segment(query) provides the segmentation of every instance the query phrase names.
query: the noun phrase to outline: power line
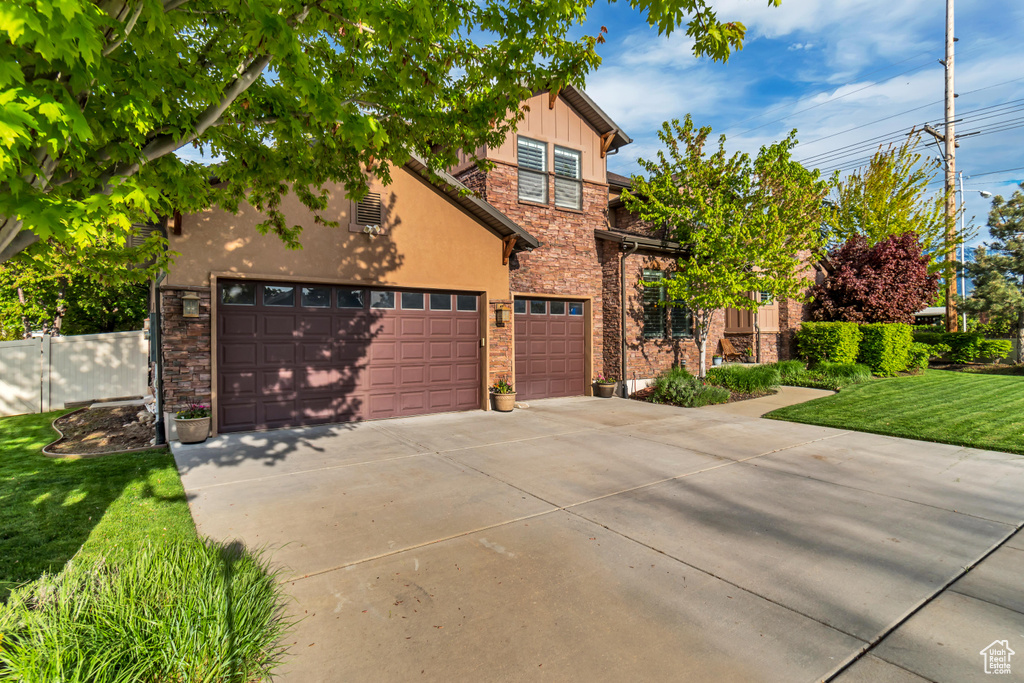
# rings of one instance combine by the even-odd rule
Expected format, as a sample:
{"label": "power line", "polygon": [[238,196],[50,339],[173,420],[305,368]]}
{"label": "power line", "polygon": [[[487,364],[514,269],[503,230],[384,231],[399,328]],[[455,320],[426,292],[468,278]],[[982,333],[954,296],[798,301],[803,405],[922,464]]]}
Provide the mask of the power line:
{"label": "power line", "polygon": [[[865,74],[857,76],[857,80],[861,80],[868,77],[917,58],[917,57],[931,53],[931,49],[929,49],[911,56],[901,61],[888,64],[885,66]],[[783,104],[750,117],[733,124],[734,128],[738,126],[757,119],[779,110],[787,108],[791,104]],[[821,95],[826,94],[831,90],[826,90],[815,94],[808,98],[800,98],[803,99],[812,99]],[[837,87],[835,90],[851,85],[857,81],[850,81]]]}
{"label": "power line", "polygon": [[[760,129],[772,124],[783,121],[791,117],[826,105],[878,85],[882,82],[875,82],[860,88],[809,107],[792,112],[786,116],[760,125],[737,134],[738,137]],[[891,80],[895,78],[924,68],[931,65],[931,61],[925,63],[894,75],[886,79]],[[837,90],[846,85],[836,89]]]}
{"label": "power line", "polygon": [[1024,170],[1024,167],[1018,167],[1014,168],[975,174],[965,176],[965,178],[972,178],[1015,171]]}

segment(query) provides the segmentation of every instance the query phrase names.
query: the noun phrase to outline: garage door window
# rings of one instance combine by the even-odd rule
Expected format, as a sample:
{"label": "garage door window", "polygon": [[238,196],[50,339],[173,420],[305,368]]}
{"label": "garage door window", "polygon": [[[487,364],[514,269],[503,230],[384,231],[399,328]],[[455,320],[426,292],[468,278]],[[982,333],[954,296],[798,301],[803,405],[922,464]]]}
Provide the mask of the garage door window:
{"label": "garage door window", "polygon": [[521,299],[514,300],[514,312],[517,314],[526,314],[526,301]]}
{"label": "garage door window", "polygon": [[424,310],[424,294],[417,292],[403,292],[401,295],[401,306],[403,310]]}
{"label": "garage door window", "polygon": [[337,308],[360,309],[364,308],[364,294],[363,290],[345,289],[337,289]]}
{"label": "garage door window", "polygon": [[536,315],[542,315],[546,314],[546,301],[529,301],[530,313]]}
{"label": "garage door window", "polygon": [[571,316],[583,316],[583,303],[579,302],[573,302],[569,303],[568,314]]}
{"label": "garage door window", "polygon": [[263,302],[265,306],[275,306],[290,307],[295,305],[295,288],[290,286],[284,286],[264,285],[264,289]]}
{"label": "garage door window", "polygon": [[552,315],[565,315],[565,310],[566,306],[564,301],[549,301],[549,313]]}
{"label": "garage door window", "polygon": [[451,295],[447,294],[430,294],[430,306],[431,310],[442,311],[450,311],[452,307]]}
{"label": "garage door window", "polygon": [[395,292],[375,291],[371,291],[370,296],[370,307],[380,309],[395,309]]}
{"label": "garage door window", "polygon": [[472,295],[457,295],[456,298],[457,301],[456,306],[458,311],[477,311],[477,297]]}
{"label": "garage door window", "polygon": [[254,306],[256,303],[256,285],[251,283],[235,283],[222,286],[221,303],[229,305],[241,305]]}
{"label": "garage door window", "polygon": [[301,291],[301,304],[303,307],[316,308],[329,308],[331,304],[331,292],[330,288],[324,287],[303,287]]}

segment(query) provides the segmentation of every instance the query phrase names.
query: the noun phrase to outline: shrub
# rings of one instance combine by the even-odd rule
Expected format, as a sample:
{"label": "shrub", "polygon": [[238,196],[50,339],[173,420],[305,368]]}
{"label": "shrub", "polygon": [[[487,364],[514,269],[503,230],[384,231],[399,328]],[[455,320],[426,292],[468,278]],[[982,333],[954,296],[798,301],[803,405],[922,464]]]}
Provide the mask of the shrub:
{"label": "shrub", "polygon": [[863,365],[850,363],[846,364],[830,363],[823,363],[813,368],[806,368],[801,361],[782,361],[772,365],[780,371],[782,385],[827,389],[837,391],[844,387],[854,383],[865,381],[871,379],[871,373],[869,368]]}
{"label": "shrub", "polygon": [[[973,362],[983,357],[1003,358],[1009,355],[1012,349],[1012,343],[1007,340],[986,340],[981,334],[974,332],[945,332],[915,331],[913,340],[934,346],[943,345],[949,348],[945,355],[953,363],[968,363]],[[1005,348],[1005,354],[1000,354]]]}
{"label": "shrub", "polygon": [[729,391],[723,388],[709,385],[694,377],[683,368],[674,368],[656,377],[654,385],[654,391],[650,399],[656,403],[666,403],[686,407],[697,407],[728,402],[730,395]]}
{"label": "shrub", "polygon": [[806,373],[806,366],[802,361],[796,360],[789,360],[785,361],[779,361],[773,365],[779,370],[781,384],[786,384],[788,380],[796,379]]}
{"label": "shrub", "polygon": [[4,634],[0,655],[0,678],[28,683],[142,681],[253,681],[266,679],[280,661],[284,649],[277,643],[290,625],[282,618],[283,602],[278,577],[263,560],[235,546],[223,546],[210,542],[193,541],[146,546],[116,566],[97,559],[74,558],[60,573],[44,577],[12,592],[6,604],[0,606],[0,633]]}
{"label": "shrub", "polygon": [[854,363],[825,363],[818,366],[815,370],[827,379],[834,379],[842,386],[865,381],[870,380],[872,375],[871,369],[866,365]]}
{"label": "shrub", "polygon": [[828,361],[843,363],[852,363],[857,360],[862,334],[857,324],[840,322],[804,322],[797,334],[799,354],[812,363]]}
{"label": "shrub", "polygon": [[928,368],[929,361],[933,354],[933,348],[926,344],[919,342],[912,342],[908,350],[908,354],[907,365],[908,369],[924,370]]}
{"label": "shrub", "polygon": [[1010,340],[994,339],[983,339],[981,343],[980,353],[980,357],[984,359],[998,360],[1007,358],[1013,352],[1013,344]]}
{"label": "shrub", "polygon": [[874,373],[880,376],[894,376],[907,369],[909,349],[913,339],[911,326],[903,323],[876,323],[859,326],[863,335],[860,347],[860,360],[869,366]]}
{"label": "shrub", "polygon": [[731,365],[711,369],[707,373],[707,382],[739,393],[752,394],[766,393],[779,386],[781,379],[779,369],[772,365],[748,366]]}

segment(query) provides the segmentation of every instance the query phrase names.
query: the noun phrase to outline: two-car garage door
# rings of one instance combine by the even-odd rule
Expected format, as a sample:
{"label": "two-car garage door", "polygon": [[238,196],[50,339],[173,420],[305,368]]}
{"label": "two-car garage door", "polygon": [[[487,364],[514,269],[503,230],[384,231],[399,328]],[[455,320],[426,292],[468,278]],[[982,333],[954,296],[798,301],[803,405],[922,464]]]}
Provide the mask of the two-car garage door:
{"label": "two-car garage door", "polygon": [[227,432],[379,418],[480,408],[481,401],[481,339],[478,295],[469,293],[395,290],[294,283],[238,281],[218,282],[217,333],[218,431]]}

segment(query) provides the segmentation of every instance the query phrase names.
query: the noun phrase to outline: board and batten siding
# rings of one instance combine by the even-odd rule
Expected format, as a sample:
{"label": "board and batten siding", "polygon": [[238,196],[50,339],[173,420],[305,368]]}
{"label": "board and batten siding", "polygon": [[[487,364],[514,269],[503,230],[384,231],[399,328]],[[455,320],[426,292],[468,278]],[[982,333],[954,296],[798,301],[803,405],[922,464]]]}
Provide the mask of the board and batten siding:
{"label": "board and batten siding", "polygon": [[63,408],[68,403],[115,398],[145,396],[148,384],[149,343],[143,331],[124,332],[60,337],[45,336],[0,343],[0,416],[44,412]]}

